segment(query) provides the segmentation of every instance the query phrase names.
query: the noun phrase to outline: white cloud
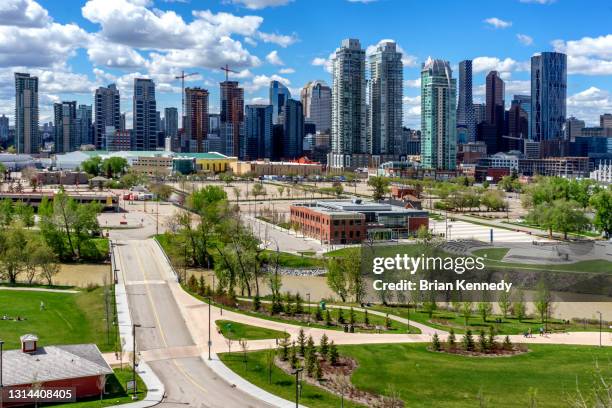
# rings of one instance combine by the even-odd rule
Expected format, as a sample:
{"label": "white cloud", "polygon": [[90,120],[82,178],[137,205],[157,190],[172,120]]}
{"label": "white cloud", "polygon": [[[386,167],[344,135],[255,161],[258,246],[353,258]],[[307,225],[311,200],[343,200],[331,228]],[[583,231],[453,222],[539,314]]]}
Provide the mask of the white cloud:
{"label": "white cloud", "polygon": [[294,0],[230,0],[230,3],[235,4],[241,5],[249,9],[257,10],[262,9],[268,7],[272,7],[283,6],[288,4]]}
{"label": "white cloud", "polygon": [[250,99],[249,99],[246,104],[251,105],[257,105],[264,104],[268,104],[268,99],[261,97],[254,97]]}
{"label": "white cloud", "polygon": [[265,56],[266,60],[267,61],[271,64],[276,65],[284,65],[284,63],[278,54],[277,50],[274,50]]}
{"label": "white cloud", "polygon": [[257,46],[257,42],[253,39],[250,37],[245,37],[244,39],[245,43],[246,43],[252,46]]}
{"label": "white cloud", "polygon": [[244,87],[247,92],[253,93],[258,91],[261,89],[269,87],[270,81],[275,80],[281,82],[284,86],[288,86],[292,83],[288,79],[275,74],[270,76],[264,75],[256,75],[253,80],[244,84]]}
{"label": "white cloud", "polygon": [[531,36],[524,34],[519,33],[519,34],[516,35],[520,43],[526,46],[529,46],[533,44],[533,39]]}
{"label": "white cloud", "polygon": [[568,115],[572,115],[580,119],[584,120],[591,125],[597,125],[599,122],[599,115],[605,112],[612,112],[612,98],[609,92],[596,87],[589,87],[589,88],[568,97],[567,104]]}
{"label": "white cloud", "polygon": [[109,42],[97,36],[94,36],[87,50],[88,57],[95,65],[113,68],[133,68],[142,67],[147,63],[144,57],[133,48],[128,46]]}
{"label": "white cloud", "polygon": [[48,14],[47,10],[45,9],[36,2],[32,0],[3,0],[0,3],[0,25],[7,25],[25,27],[44,27],[51,23],[51,19]]}
{"label": "white cloud", "polygon": [[509,27],[512,26],[512,22],[508,21],[505,21],[496,17],[492,17],[484,20],[482,21],[488,24],[497,29],[504,29]]}
{"label": "white cloud", "polygon": [[317,57],[316,57],[311,61],[311,65],[316,66],[321,66],[329,73],[333,72],[332,71],[332,60],[335,54],[336,53],[331,53],[327,58]]}
{"label": "white cloud", "polygon": [[556,51],[566,53],[568,57],[568,73],[573,74],[598,75],[612,75],[612,34],[595,37],[584,37],[578,40],[571,40],[567,41],[561,40],[556,40],[552,42],[553,47]]}
{"label": "white cloud", "polygon": [[402,54],[402,62],[405,67],[414,67],[418,66],[418,58],[415,56],[407,54],[397,42],[391,39],[384,39],[373,45],[369,45],[366,49],[366,55],[368,56],[373,54],[378,46],[386,42],[392,42],[396,43],[396,50]]}
{"label": "white cloud", "polygon": [[291,68],[283,68],[279,70],[279,74],[291,74],[295,73],[295,69]]}
{"label": "white cloud", "polygon": [[296,42],[298,38],[296,34],[289,35],[285,35],[270,33],[258,32],[256,36],[265,43],[271,43],[276,44],[284,48]]}
{"label": "white cloud", "polygon": [[417,78],[415,79],[409,80],[405,80],[404,83],[405,86],[411,88],[420,88],[421,86],[421,78]]}
{"label": "white cloud", "polygon": [[421,96],[420,95],[416,96],[403,96],[403,125],[412,128],[420,128],[421,125],[420,121],[421,111]]}
{"label": "white cloud", "polygon": [[484,57],[478,57],[473,59],[473,72],[475,73],[486,72],[494,70],[499,72],[528,71],[530,68],[530,62],[520,62],[510,58],[506,58],[502,60],[496,57],[482,56]]}

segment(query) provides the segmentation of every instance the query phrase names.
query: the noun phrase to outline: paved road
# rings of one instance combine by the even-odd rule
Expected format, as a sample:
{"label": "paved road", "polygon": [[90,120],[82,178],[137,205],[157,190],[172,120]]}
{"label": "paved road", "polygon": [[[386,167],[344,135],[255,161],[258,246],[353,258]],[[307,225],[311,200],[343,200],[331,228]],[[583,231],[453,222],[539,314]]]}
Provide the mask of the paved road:
{"label": "paved road", "polygon": [[237,390],[223,380],[216,377],[213,372],[200,358],[201,351],[195,344],[168,283],[173,280],[164,261],[152,240],[118,240],[116,251],[117,263],[122,277],[125,283],[133,322],[143,326],[136,331],[137,349],[165,385],[167,398],[159,406],[167,407],[232,408],[267,407],[269,406],[248,395]]}

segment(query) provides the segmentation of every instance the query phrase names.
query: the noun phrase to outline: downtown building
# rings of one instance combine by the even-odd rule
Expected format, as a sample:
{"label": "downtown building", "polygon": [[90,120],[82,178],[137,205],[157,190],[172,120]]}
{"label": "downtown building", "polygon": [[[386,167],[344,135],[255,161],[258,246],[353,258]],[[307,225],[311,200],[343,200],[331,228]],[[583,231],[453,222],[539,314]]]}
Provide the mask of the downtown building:
{"label": "downtown building", "polygon": [[566,117],[567,75],[567,57],[564,53],[550,52],[544,52],[531,58],[531,135],[531,139],[539,142],[563,138],[563,127]]}
{"label": "downtown building", "polygon": [[65,101],[63,102],[54,104],[54,122],[55,126],[54,149],[55,153],[67,153],[78,149],[77,142],[77,110],[75,101]]}
{"label": "downtown building", "polygon": [[164,109],[164,130],[166,139],[169,141],[170,146],[170,150],[176,151],[180,150],[180,141],[178,137],[178,109],[174,107],[168,107]]}
{"label": "downtown building", "polygon": [[272,133],[273,129],[272,118],[273,105],[247,105],[245,109],[245,139],[243,160],[253,160],[267,158],[272,158],[273,152],[273,146]]}
{"label": "downtown building", "polygon": [[269,100],[271,105],[273,109],[272,118],[272,124],[277,125],[282,124],[279,117],[282,113],[285,105],[288,100],[291,99],[291,94],[288,88],[279,81],[274,80],[270,82],[269,91]]}
{"label": "downtown building", "polygon": [[195,87],[195,88],[185,88],[185,116],[184,133],[186,141],[186,151],[200,153],[205,152],[205,143],[208,133],[209,120],[208,116],[209,112],[209,92],[205,89]]}
{"label": "downtown building", "polygon": [[481,124],[478,128],[478,140],[485,142],[487,146],[487,150],[490,155],[498,152],[507,150],[506,142],[503,138],[505,125],[505,84],[497,71],[490,71],[486,77],[486,87],[485,124]]}
{"label": "downtown building", "polygon": [[332,73],[333,84],[332,89],[332,116],[331,139],[331,152],[328,156],[328,166],[334,168],[344,168],[367,167],[369,160],[367,146],[366,86],[365,65],[365,50],[361,48],[359,40],[355,39],[345,39],[336,51],[332,61],[333,68]]}
{"label": "downtown building", "polygon": [[317,132],[322,133],[329,133],[331,129],[332,106],[331,108],[332,94],[331,88],[322,80],[315,80],[307,83],[301,90],[301,100],[304,112],[305,122],[313,123]]}
{"label": "downtown building", "polygon": [[423,167],[427,169],[444,170],[456,170],[456,165],[457,142],[456,137],[456,81],[452,76],[452,72],[449,61],[429,58],[422,66],[421,75],[421,162]]}
{"label": "downtown building", "polygon": [[368,135],[368,150],[370,154],[392,159],[406,153],[402,142],[403,90],[403,73],[402,54],[398,52],[395,42],[385,42],[378,45],[375,51],[369,58],[369,67],[370,77],[369,86]]}
{"label": "downtown building", "polygon": [[472,60],[464,60],[459,63],[459,84],[457,110],[457,128],[465,131],[466,137],[463,143],[476,142],[476,121],[474,109],[472,85],[473,81],[472,66]]}
{"label": "downtown building", "polygon": [[83,145],[94,145],[93,111],[92,106],[82,104],[78,106],[76,112],[76,130],[77,134],[76,139],[76,144],[77,148]]}
{"label": "downtown building", "polygon": [[224,81],[220,83],[220,141],[221,153],[227,156],[238,156],[240,152],[240,143],[244,130],[244,89],[239,87],[238,81]]}
{"label": "downtown building", "polygon": [[111,84],[106,87],[100,87],[95,91],[94,100],[95,120],[94,131],[95,145],[97,149],[106,149],[106,128],[111,125],[115,130],[122,129],[121,125],[120,94],[115,84]]}
{"label": "downtown building", "polygon": [[27,73],[15,73],[15,146],[17,153],[34,154],[39,153],[41,141],[39,133],[39,109],[38,86],[38,78],[31,76]]}
{"label": "downtown building", "polygon": [[151,79],[139,78],[134,78],[133,109],[133,150],[147,151],[156,150],[158,146],[157,123],[157,117],[155,93],[155,84]]}
{"label": "downtown building", "polygon": [[280,141],[280,148],[281,158],[285,160],[290,160],[297,159],[302,156],[303,152],[304,126],[304,118],[302,104],[301,102],[293,99],[288,99],[285,104],[279,119],[282,125],[282,138]]}

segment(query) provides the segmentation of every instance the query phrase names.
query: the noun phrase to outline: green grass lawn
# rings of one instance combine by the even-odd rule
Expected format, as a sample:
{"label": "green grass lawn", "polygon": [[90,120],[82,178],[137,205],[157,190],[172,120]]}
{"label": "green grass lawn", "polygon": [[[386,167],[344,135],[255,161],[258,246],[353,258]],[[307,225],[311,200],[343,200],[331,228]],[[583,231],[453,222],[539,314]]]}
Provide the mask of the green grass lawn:
{"label": "green grass lawn", "polygon": [[[410,314],[407,307],[396,307],[376,305],[372,309],[406,318],[432,327],[447,331],[452,327],[456,333],[464,333],[466,329],[465,320],[463,316],[453,311],[439,310],[434,311],[431,319],[426,311],[410,308]],[[516,318],[508,316],[505,319],[496,315],[487,317],[487,321],[485,323],[481,316],[477,314],[476,307],[474,303],[474,314],[469,318],[467,328],[478,334],[482,330],[488,333],[489,326],[493,326],[498,334],[521,334],[526,333],[530,327],[533,333],[537,333],[539,329],[543,325],[539,319],[530,317],[524,319],[520,322]],[[599,331],[599,326],[595,324],[578,324],[574,322],[570,322],[570,324],[563,324],[563,321],[558,319],[549,319],[548,326],[551,329],[564,329],[568,331]],[[496,318],[501,318],[501,323],[495,323]],[[603,331],[610,331],[605,325]]]}
{"label": "green grass lawn", "polygon": [[[7,320],[0,320],[0,335],[5,342],[5,349],[15,349],[20,347],[20,336],[27,333],[38,334],[40,346],[51,345],[88,343],[96,343],[102,352],[114,350],[114,344],[117,334],[111,324],[110,344],[107,343],[107,338],[103,288],[98,288],[90,291],[81,291],[77,294],[27,291],[0,290],[0,316],[6,315],[13,318],[18,316],[27,319],[23,321]],[[40,311],[40,301],[44,302],[45,310]],[[110,307],[111,319],[113,311]]]}
{"label": "green grass lawn", "polygon": [[608,361],[612,356],[610,348],[576,346],[530,345],[531,352],[511,357],[489,358],[476,358],[426,351],[426,344],[405,344],[401,345],[352,346],[341,347],[339,353],[357,358],[360,365],[352,377],[353,384],[365,390],[383,392],[391,387],[398,391],[408,407],[435,407],[470,408],[479,406],[478,396],[479,391],[488,402],[486,407],[528,407],[528,390],[535,390],[538,408],[557,408],[566,406],[567,394],[575,393],[577,380],[587,390],[593,380],[592,374],[597,360],[608,378],[612,373],[612,367]]}
{"label": "green grass lawn", "polygon": [[[126,389],[127,381],[132,380],[132,371],[130,368],[118,369],[114,370],[115,374],[107,379],[106,390],[107,392],[101,401],[99,398],[93,398],[72,403],[48,405],[56,408],[98,408],[128,403],[132,401],[132,393],[127,394]],[[147,390],[146,386],[139,376],[137,375],[138,392],[137,393],[138,400],[142,400],[146,397]]]}
{"label": "green grass lawn", "polygon": [[285,332],[264,328],[227,320],[218,320],[215,322],[224,337],[234,340],[244,339],[249,340],[253,340],[281,338],[289,337],[289,335]]}
{"label": "green grass lawn", "polygon": [[485,257],[489,260],[494,260],[501,261],[505,257],[509,250],[509,248],[483,248],[485,249],[480,249],[473,251],[473,254],[477,256]]}
{"label": "green grass lawn", "polygon": [[[220,359],[231,369],[239,375],[255,385],[290,401],[295,401],[295,377],[287,374],[274,365],[272,368],[272,381],[269,383],[269,377],[268,366],[266,358],[266,351],[248,352],[247,356],[246,370],[243,358],[243,353],[237,352],[219,354]],[[303,383],[301,393],[300,404],[312,408],[320,408],[341,407],[341,398],[319,387]],[[345,401],[344,408],[360,408],[365,406]]]}
{"label": "green grass lawn", "polygon": [[[529,392],[534,393],[538,408],[550,408],[569,407],[567,399],[576,392],[576,382],[581,386],[581,391],[587,395],[593,380],[593,373],[597,361],[605,377],[612,375],[612,367],[609,362],[612,357],[610,348],[578,346],[530,345],[530,352],[516,356],[495,358],[469,357],[428,351],[425,343],[412,344],[339,346],[340,354],[354,357],[358,362],[358,367],[351,379],[354,385],[361,389],[381,394],[387,394],[394,389],[409,407],[429,407],[462,408],[482,407],[509,408],[529,406]],[[272,384],[268,384],[268,374],[265,351],[249,352],[246,372],[241,353],[221,354],[221,359],[234,371],[256,385],[289,400],[293,400],[295,386],[292,377],[273,367]],[[308,407],[323,408],[340,406],[339,399],[320,388],[305,385],[301,402]],[[483,396],[487,405],[479,405],[479,394]],[[348,407],[356,405],[344,404]]]}

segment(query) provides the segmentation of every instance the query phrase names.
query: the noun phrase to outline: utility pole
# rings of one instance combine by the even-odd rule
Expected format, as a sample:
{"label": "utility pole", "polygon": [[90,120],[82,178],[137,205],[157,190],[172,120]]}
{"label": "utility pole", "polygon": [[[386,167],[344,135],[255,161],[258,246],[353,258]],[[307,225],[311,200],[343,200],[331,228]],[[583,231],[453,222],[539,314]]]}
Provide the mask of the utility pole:
{"label": "utility pole", "polygon": [[137,393],[136,370],[136,328],[142,326],[139,324],[133,324],[132,330],[133,340],[133,352],[132,365],[133,371],[132,369],[133,391],[132,400],[136,400],[137,398],[136,393]]}

